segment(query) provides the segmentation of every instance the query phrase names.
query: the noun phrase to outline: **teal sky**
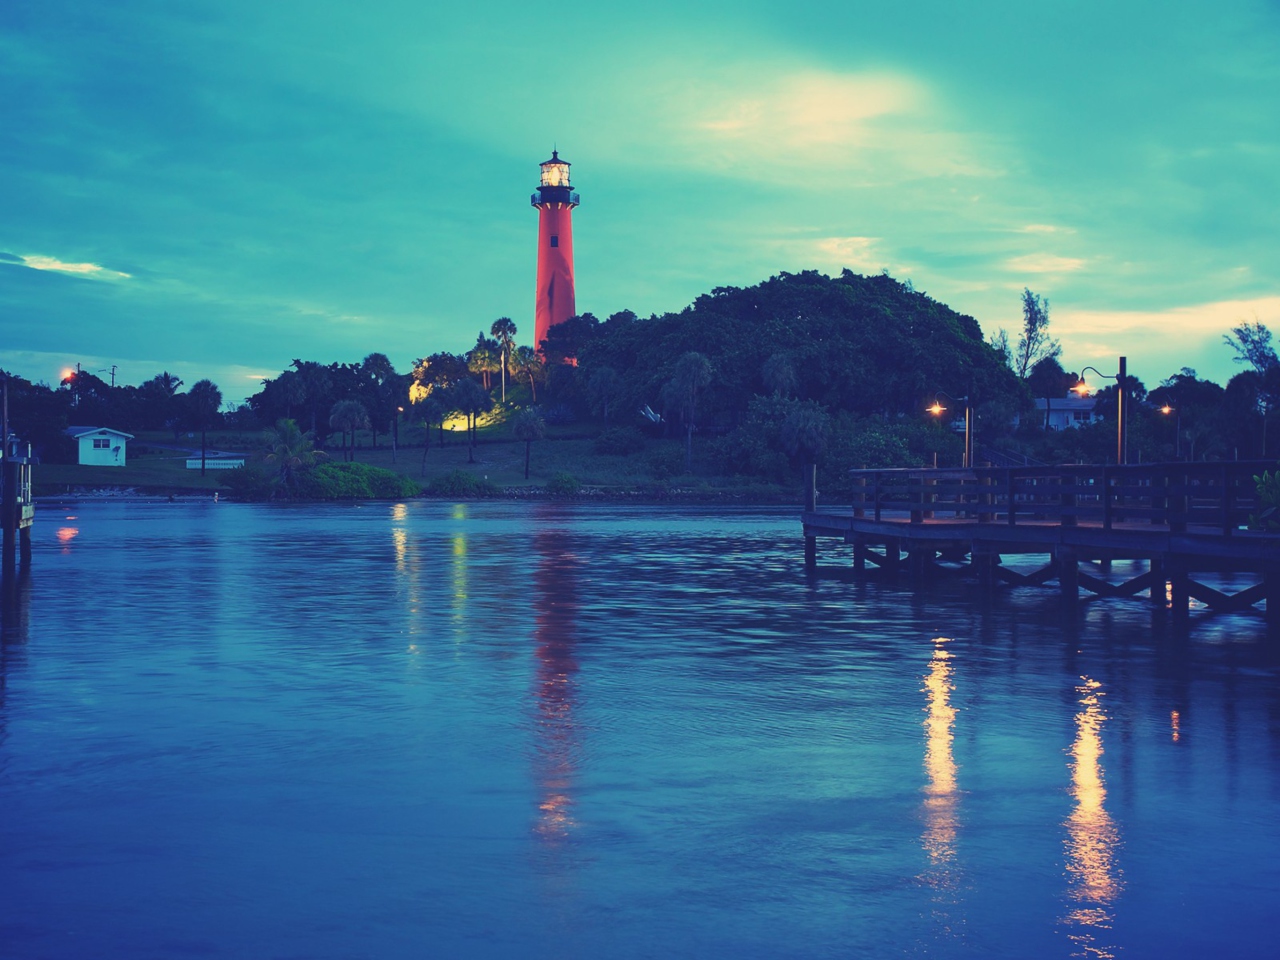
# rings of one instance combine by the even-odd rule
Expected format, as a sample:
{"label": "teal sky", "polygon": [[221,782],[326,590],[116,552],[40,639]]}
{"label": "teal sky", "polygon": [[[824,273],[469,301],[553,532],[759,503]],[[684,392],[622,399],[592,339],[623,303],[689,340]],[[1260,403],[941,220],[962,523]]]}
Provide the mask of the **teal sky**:
{"label": "teal sky", "polygon": [[1023,286],[1047,297],[1066,366],[1113,368],[1120,352],[1149,387],[1185,364],[1223,383],[1236,369],[1221,334],[1244,319],[1280,326],[1280,2],[1052,3],[649,3],[644,5],[471,3],[114,0],[110,3],[5,0],[0,18],[0,366],[51,383],[76,360],[134,383],[167,368],[190,382],[209,375],[237,400],[297,357],[333,362],[385,351],[401,370],[426,352],[466,349],[500,315],[514,318],[525,342],[533,328],[536,216],[527,199],[553,143],[574,166],[578,309],[599,314],[677,310],[716,285],[750,285],[782,270],[890,272],[994,329],[1018,327]]}

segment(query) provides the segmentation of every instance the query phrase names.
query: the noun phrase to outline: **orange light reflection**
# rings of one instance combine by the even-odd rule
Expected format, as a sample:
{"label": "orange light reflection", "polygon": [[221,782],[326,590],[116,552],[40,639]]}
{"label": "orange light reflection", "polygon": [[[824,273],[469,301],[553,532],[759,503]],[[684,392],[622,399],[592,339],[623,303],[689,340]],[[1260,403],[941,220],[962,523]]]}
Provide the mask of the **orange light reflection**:
{"label": "orange light reflection", "polygon": [[1101,705],[1101,683],[1085,676],[1076,689],[1082,709],[1076,714],[1076,737],[1070,750],[1072,783],[1071,793],[1076,805],[1066,823],[1066,869],[1069,899],[1073,904],[1064,920],[1074,948],[1073,957],[1115,958],[1115,949],[1098,942],[1100,931],[1110,930],[1113,918],[1112,905],[1124,887],[1115,856],[1120,841],[1118,828],[1105,809],[1106,791],[1101,757],[1103,753],[1102,732],[1106,717]]}
{"label": "orange light reflection", "polygon": [[921,880],[933,890],[934,914],[944,930],[953,934],[955,925],[944,908],[953,901],[960,884],[956,841],[959,828],[960,798],[957,775],[958,770],[953,753],[954,728],[957,712],[950,700],[953,684],[953,655],[945,648],[948,638],[938,637],[933,641],[935,645],[928,672],[923,679],[923,691],[926,695],[925,742],[924,767],[927,779],[924,790],[922,846],[930,864]]}

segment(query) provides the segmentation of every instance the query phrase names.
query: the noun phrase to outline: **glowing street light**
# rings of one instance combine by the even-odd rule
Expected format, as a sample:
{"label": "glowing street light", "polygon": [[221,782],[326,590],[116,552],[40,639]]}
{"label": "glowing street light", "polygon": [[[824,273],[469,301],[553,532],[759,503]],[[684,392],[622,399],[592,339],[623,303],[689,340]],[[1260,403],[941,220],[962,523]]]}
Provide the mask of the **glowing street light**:
{"label": "glowing street light", "polygon": [[1119,359],[1119,367],[1117,375],[1107,375],[1091,366],[1087,366],[1081,370],[1081,382],[1074,388],[1082,397],[1088,395],[1088,388],[1084,380],[1084,372],[1092,370],[1096,375],[1105,379],[1115,380],[1117,384],[1117,463],[1123,465],[1127,463],[1127,421],[1128,405],[1125,384],[1127,377],[1127,358],[1122,355]]}
{"label": "glowing street light", "polygon": [[934,416],[939,416],[948,409],[939,401],[938,396],[946,396],[954,402],[964,404],[964,451],[962,465],[965,469],[973,467],[972,434],[972,412],[968,396],[957,398],[939,390],[933,404],[925,409]]}
{"label": "glowing street light", "polygon": [[1171,407],[1167,402],[1159,410],[1164,415],[1168,417],[1171,413],[1176,415],[1175,426],[1175,457],[1180,460],[1181,459],[1180,446],[1180,435],[1181,431],[1180,422],[1180,409]]}

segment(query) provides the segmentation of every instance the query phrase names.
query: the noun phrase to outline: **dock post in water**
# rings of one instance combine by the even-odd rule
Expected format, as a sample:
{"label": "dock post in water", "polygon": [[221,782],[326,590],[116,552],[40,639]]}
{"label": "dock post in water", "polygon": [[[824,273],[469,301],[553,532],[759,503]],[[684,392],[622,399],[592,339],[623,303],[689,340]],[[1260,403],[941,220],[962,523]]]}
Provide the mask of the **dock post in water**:
{"label": "dock post in water", "polygon": [[[810,515],[816,511],[816,463],[810,463],[805,466],[805,512]],[[816,569],[816,536],[805,535],[804,540],[804,560],[806,569],[811,571]]]}

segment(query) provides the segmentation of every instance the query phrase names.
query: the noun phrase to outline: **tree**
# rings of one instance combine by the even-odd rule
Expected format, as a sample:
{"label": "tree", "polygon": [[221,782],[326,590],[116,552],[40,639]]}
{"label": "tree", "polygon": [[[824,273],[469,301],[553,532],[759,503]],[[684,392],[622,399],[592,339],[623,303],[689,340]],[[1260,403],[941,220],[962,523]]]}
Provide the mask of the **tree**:
{"label": "tree", "polygon": [[606,366],[601,366],[592,372],[588,381],[588,393],[593,411],[602,414],[605,427],[607,428],[611,403],[615,401],[621,387],[621,380],[613,368]]}
{"label": "tree", "polygon": [[314,439],[311,433],[302,433],[295,420],[282,418],[263,435],[264,450],[262,456],[264,462],[274,467],[274,481],[277,489],[287,498],[295,491],[299,475],[325,454],[314,450]]}
{"label": "tree", "polygon": [[201,477],[206,474],[206,456],[207,452],[206,437],[207,429],[216,423],[218,412],[222,402],[222,395],[217,385],[206,378],[194,384],[188,392],[186,403],[189,422],[201,433]]}
{"label": "tree", "polygon": [[575,365],[584,346],[600,337],[601,332],[601,324],[595,316],[589,313],[570,317],[550,327],[543,342],[536,345],[539,353],[548,365],[564,363]]}
{"label": "tree", "polygon": [[1049,302],[1024,287],[1023,300],[1023,331],[1019,338],[1014,358],[1014,371],[1020,379],[1026,380],[1035,364],[1044,359],[1057,358],[1061,352],[1061,344],[1048,336],[1049,316]]}
{"label": "tree", "polygon": [[362,400],[368,412],[373,439],[373,447],[377,449],[377,440],[380,426],[386,426],[389,432],[394,432],[394,423],[400,400],[401,376],[397,373],[388,357],[381,353],[371,353],[364,358],[360,366],[360,380]]}
{"label": "tree", "polygon": [[529,480],[530,470],[530,457],[531,443],[536,440],[541,440],[545,435],[546,426],[544,421],[534,408],[523,408],[513,417],[512,424],[513,435],[516,439],[524,442],[526,450],[524,478]]}
{"label": "tree", "polygon": [[491,374],[500,370],[499,352],[497,342],[487,339],[481,331],[478,335],[476,345],[468,355],[468,368],[470,372],[481,377],[482,387],[487,390],[491,388]]}
{"label": "tree", "polygon": [[490,334],[499,345],[501,352],[502,386],[502,401],[505,405],[505,385],[507,372],[511,367],[516,335],[518,331],[515,323],[510,318],[500,317],[491,325]]}
{"label": "tree", "polygon": [[533,348],[525,346],[518,346],[515,351],[513,365],[517,376],[524,376],[529,384],[533,401],[537,403],[536,383],[542,381],[545,375],[545,365],[539,355]]}
{"label": "tree", "polygon": [[788,354],[784,352],[771,354],[762,367],[762,377],[765,385],[775,396],[786,397],[795,393],[799,386],[794,364]]}
{"label": "tree", "polygon": [[431,424],[440,423],[440,443],[443,447],[443,424],[447,411],[439,397],[432,395],[424,398],[415,404],[415,408],[422,420],[425,429],[424,433],[423,452],[421,469],[424,476],[426,472],[427,455],[430,443],[430,434]]}
{"label": "tree", "polygon": [[1077,374],[1065,372],[1055,355],[1041,358],[1033,367],[1026,380],[1027,385],[1033,396],[1046,399],[1044,427],[1047,431],[1050,427],[1051,405],[1054,398],[1064,397],[1070,389],[1081,381]]}
{"label": "tree", "polygon": [[676,362],[672,376],[667,386],[669,396],[681,410],[686,429],[686,472],[692,472],[692,436],[695,426],[697,400],[699,391],[711,383],[712,367],[706,356],[696,351],[688,351]]}
{"label": "tree", "polygon": [[474,463],[474,450],[476,438],[476,420],[479,415],[492,409],[493,402],[488,392],[475,379],[467,379],[458,384],[452,391],[453,400],[458,410],[468,418],[469,462]]}
{"label": "tree", "polygon": [[1255,319],[1252,323],[1244,322],[1233,328],[1223,341],[1235,351],[1235,363],[1249,363],[1258,379],[1248,381],[1256,399],[1257,408],[1261,416],[1261,456],[1266,458],[1268,417],[1271,410],[1280,403],[1280,360],[1272,343],[1272,332],[1263,324]]}
{"label": "tree", "polygon": [[436,389],[445,389],[455,385],[469,376],[468,362],[465,356],[442,352],[438,352],[427,357],[415,360],[411,376],[413,382],[409,397],[413,401],[415,393],[425,396]]}
{"label": "tree", "polygon": [[309,409],[311,425],[309,433],[316,438],[318,412],[332,387],[332,380],[330,370],[319,362],[294,359],[291,364],[295,369],[304,400]]}
{"label": "tree", "polygon": [[1176,433],[1172,453],[1182,456],[1184,438],[1188,443],[1187,452],[1189,460],[1196,460],[1198,448],[1202,458],[1208,451],[1213,440],[1225,439],[1226,432],[1218,429],[1218,421],[1223,405],[1225,390],[1219,385],[1211,381],[1198,379],[1195,369],[1184,367],[1179,372],[1167,378],[1148,394],[1147,401],[1167,418],[1169,426]]}
{"label": "tree", "polygon": [[781,444],[790,456],[797,458],[801,461],[806,482],[806,509],[812,509],[811,497],[815,490],[815,480],[816,466],[830,436],[831,422],[826,410],[812,401],[794,402],[782,423],[780,433]]}
{"label": "tree", "polygon": [[1224,343],[1233,349],[1236,355],[1233,359],[1238,363],[1249,363],[1259,374],[1264,374],[1278,362],[1276,349],[1272,346],[1272,333],[1264,324],[1256,320],[1252,323],[1244,322],[1232,328],[1230,333],[1224,336]]}
{"label": "tree", "polygon": [[183,381],[166,370],[141,384],[136,390],[143,407],[143,420],[147,427],[153,429],[172,428],[174,420],[178,418],[178,409],[179,403],[176,398],[178,388],[183,385]]}
{"label": "tree", "polygon": [[[368,413],[363,404],[355,400],[340,400],[332,407],[329,419],[330,428],[342,431],[344,461],[354,460],[354,434],[357,429],[369,429],[370,425]],[[348,431],[352,440],[350,455],[348,454],[347,439]]]}

